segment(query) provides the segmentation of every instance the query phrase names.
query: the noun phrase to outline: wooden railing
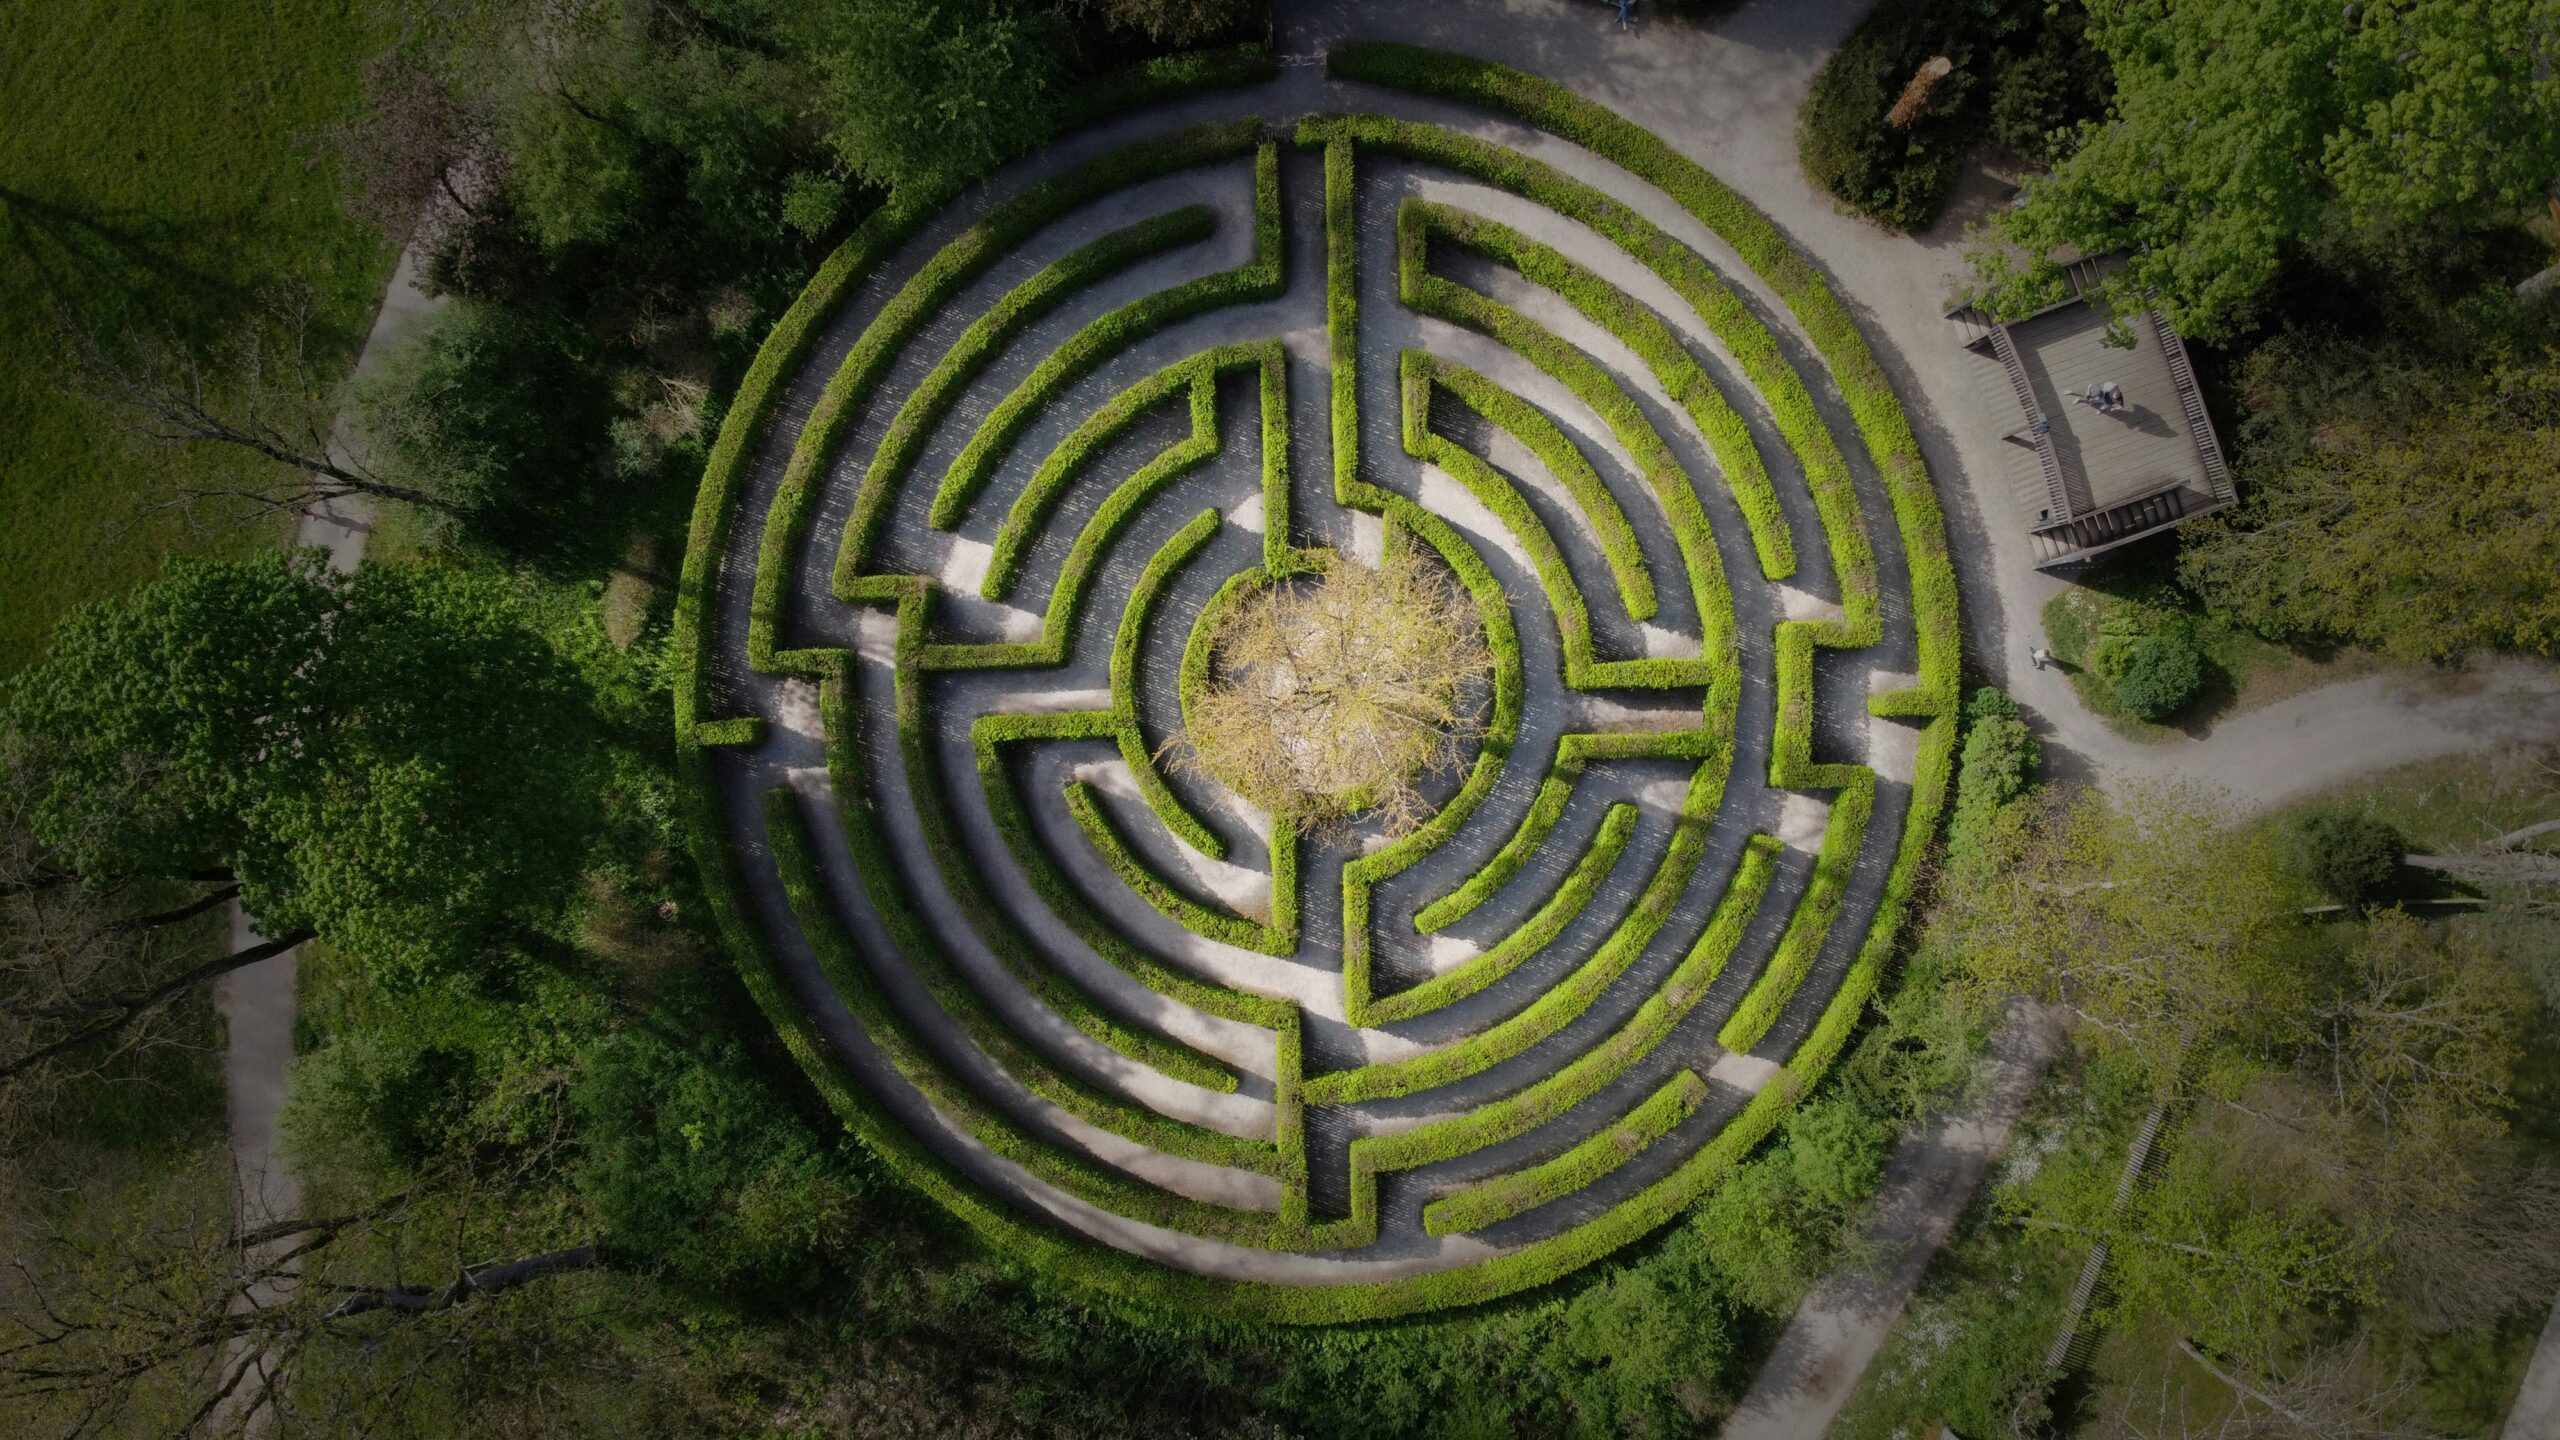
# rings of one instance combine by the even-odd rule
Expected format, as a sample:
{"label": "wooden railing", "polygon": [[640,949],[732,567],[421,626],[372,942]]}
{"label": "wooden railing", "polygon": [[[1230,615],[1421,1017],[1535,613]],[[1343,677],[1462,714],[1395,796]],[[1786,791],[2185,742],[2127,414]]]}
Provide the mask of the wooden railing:
{"label": "wooden railing", "polygon": [[2067,491],[2049,433],[2036,433],[2036,422],[2043,412],[2025,373],[2023,363],[2006,325],[1994,323],[1990,333],[1996,355],[2009,378],[2022,409],[2027,436],[2032,443],[2049,500],[2045,523],[2057,523],[2073,517]]}
{"label": "wooden railing", "polygon": [[2213,495],[2226,504],[2236,498],[2233,486],[2183,342],[2156,308],[2146,312],[2154,335],[2166,361],[2183,410],[2191,440],[2196,449]]}

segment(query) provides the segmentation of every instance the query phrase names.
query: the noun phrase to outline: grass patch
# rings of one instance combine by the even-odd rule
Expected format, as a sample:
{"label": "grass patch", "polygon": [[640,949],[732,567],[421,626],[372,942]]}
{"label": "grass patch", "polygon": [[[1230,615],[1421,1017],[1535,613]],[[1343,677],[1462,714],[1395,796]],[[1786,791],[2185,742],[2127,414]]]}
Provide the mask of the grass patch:
{"label": "grass patch", "polygon": [[2279,826],[2312,812],[2332,812],[2386,820],[2420,851],[2447,852],[2476,847],[2499,834],[2560,816],[2560,776],[2550,769],[2554,756],[2517,747],[2500,750],[2445,756],[2388,769],[2271,812],[2262,823]]}
{"label": "grass patch", "polygon": [[200,515],[194,525],[147,511],[174,475],[247,475],[264,461],[200,450],[138,451],[89,405],[65,393],[52,316],[59,303],[207,335],[287,279],[310,287],[325,366],[351,364],[380,297],[392,257],[389,246],[339,208],[336,176],[295,138],[341,121],[357,106],[362,60],[386,40],[347,0],[290,6],[224,6],[203,1],[143,6],[61,0],[13,28],[0,53],[0,111],[19,119],[0,134],[0,433],[11,437],[0,457],[0,674],[28,663],[63,610],[147,580],[170,552],[242,553],[276,543],[283,529],[270,519]]}
{"label": "grass patch", "polygon": [[[2214,722],[2377,669],[2380,660],[2361,650],[2319,652],[2282,647],[2204,610],[2165,573],[2170,552],[2162,547],[2154,554],[2102,570],[2050,599],[2042,612],[2048,647],[2066,670],[2081,704],[2118,734],[2141,743],[2164,743],[2197,736]],[[2111,623],[2147,634],[2182,631],[2204,656],[2203,686],[2193,701],[2161,722],[2144,721],[2131,711],[2092,664],[2093,653]]]}

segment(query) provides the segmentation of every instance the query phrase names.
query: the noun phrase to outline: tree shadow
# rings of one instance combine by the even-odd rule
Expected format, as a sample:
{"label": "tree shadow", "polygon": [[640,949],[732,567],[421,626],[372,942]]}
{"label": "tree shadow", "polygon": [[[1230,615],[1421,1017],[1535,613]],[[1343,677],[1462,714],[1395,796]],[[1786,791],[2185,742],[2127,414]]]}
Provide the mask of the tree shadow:
{"label": "tree shadow", "polygon": [[[264,288],[209,267],[202,258],[207,253],[251,254],[253,238],[236,222],[174,221],[135,214],[114,214],[0,184],[0,247],[17,256],[36,293],[26,297],[31,312],[68,310],[95,320],[129,315],[198,340],[243,323],[265,303]],[[353,346],[356,336],[331,330],[322,336],[330,346]]]}

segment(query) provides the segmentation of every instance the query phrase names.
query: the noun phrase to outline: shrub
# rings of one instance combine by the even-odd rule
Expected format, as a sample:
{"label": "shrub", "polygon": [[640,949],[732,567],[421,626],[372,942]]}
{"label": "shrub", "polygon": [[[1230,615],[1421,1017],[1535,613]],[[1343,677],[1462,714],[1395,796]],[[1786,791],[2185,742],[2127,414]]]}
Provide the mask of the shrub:
{"label": "shrub", "polygon": [[1961,866],[1979,851],[1983,835],[2002,810],[2028,790],[2040,763],[2040,748],[2020,717],[2016,703],[1994,687],[1976,689],[1966,703],[1967,731],[1960,761],[1956,797],[1948,831],[1947,850],[1950,861]]}
{"label": "shrub", "polygon": [[[2191,638],[2173,629],[2137,639],[2121,647],[2120,672],[2114,676],[2115,693],[2125,708],[2144,720],[2157,721],[2177,712],[2196,696],[2203,683],[2203,656]],[[2111,647],[2102,642],[2100,656],[2107,656]]]}
{"label": "shrub", "polygon": [[1786,1125],[1787,1153],[1791,1156],[1795,1183],[1809,1202],[1843,1215],[1873,1193],[1881,1177],[1885,1149],[1892,1135],[1889,1126],[1844,1099],[1833,1098],[1804,1106]]}
{"label": "shrub", "polygon": [[2374,818],[2334,813],[2320,813],[2303,818],[2292,827],[2292,859],[2296,873],[2340,904],[2359,906],[2394,877],[2407,843],[2389,822]]}
{"label": "shrub", "polygon": [[[1899,230],[1916,231],[1934,222],[1970,150],[1991,138],[2042,161],[2051,159],[2056,132],[2101,113],[2111,77],[2104,57],[2080,39],[2083,23],[2076,11],[2050,14],[2040,0],[1980,0],[1955,6],[1928,0],[1888,0],[1859,25],[1815,80],[1799,123],[1799,153],[1809,179],[1862,212]],[[1929,93],[1926,107],[1905,125],[1892,127],[1885,119],[1921,66],[1943,55],[1954,67]]]}
{"label": "shrub", "polygon": [[846,192],[841,181],[818,172],[800,171],[790,176],[785,185],[782,204],[782,217],[785,223],[806,238],[815,239],[833,227],[842,213]]}
{"label": "shrub", "polygon": [[568,1094],[586,1140],[571,1173],[579,1192],[595,1209],[605,1247],[616,1256],[656,1268],[679,1284],[703,1290],[741,1292],[769,1301],[809,1289],[828,1273],[818,1262],[837,1250],[859,1216],[859,1183],[839,1154],[823,1148],[729,1042],[708,1042],[691,1049],[651,1031],[630,1030],[587,1053]]}

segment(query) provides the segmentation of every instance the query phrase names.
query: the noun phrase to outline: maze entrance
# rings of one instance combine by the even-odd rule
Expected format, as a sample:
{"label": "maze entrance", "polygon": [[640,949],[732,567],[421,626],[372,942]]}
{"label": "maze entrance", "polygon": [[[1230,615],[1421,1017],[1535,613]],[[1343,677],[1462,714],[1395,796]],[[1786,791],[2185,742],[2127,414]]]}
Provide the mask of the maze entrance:
{"label": "maze entrance", "polygon": [[[1936,507],[1900,410],[1843,308],[1765,220],[1690,162],[1616,116],[1526,76],[1458,57],[1379,46],[1162,102],[1094,127],[938,206],[891,206],[846,244],[766,344],[707,472],[684,587],[679,725],[701,861],[748,980],[801,1061],[871,1145],[1014,1253],[1124,1293],[1289,1321],[1353,1320],[1478,1300],[1555,1277],[1648,1232],[1718,1181],[1828,1065],[1872,988],[1945,789],[1956,690],[1953,594]],[[1411,811],[1312,828],[1168,757],[1206,699],[1221,616],[1334,566],[1410,559],[1453,577],[1489,657],[1459,762],[1423,771]]]}

